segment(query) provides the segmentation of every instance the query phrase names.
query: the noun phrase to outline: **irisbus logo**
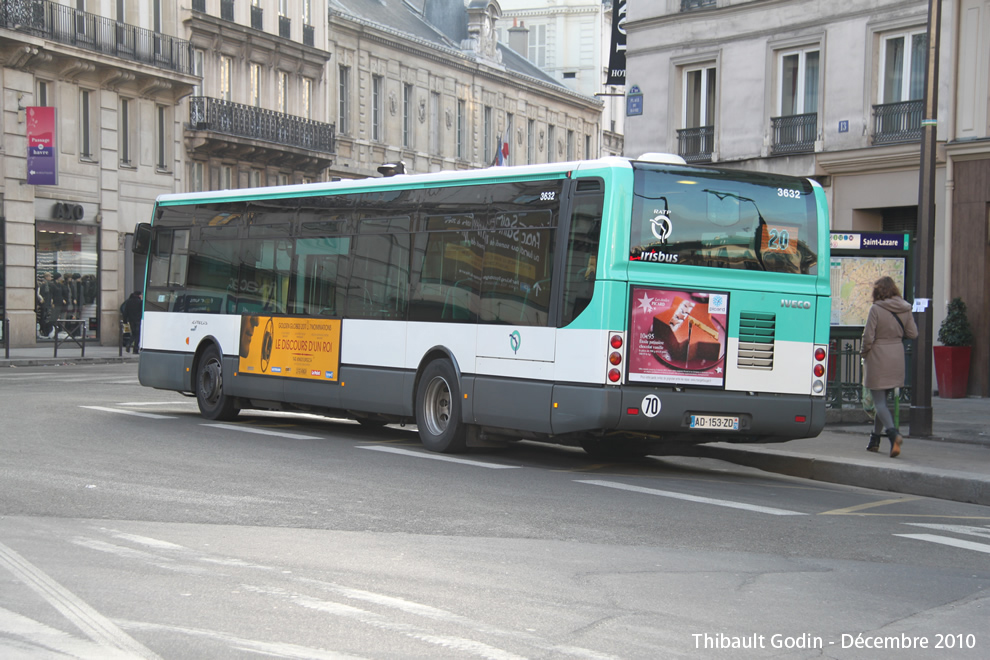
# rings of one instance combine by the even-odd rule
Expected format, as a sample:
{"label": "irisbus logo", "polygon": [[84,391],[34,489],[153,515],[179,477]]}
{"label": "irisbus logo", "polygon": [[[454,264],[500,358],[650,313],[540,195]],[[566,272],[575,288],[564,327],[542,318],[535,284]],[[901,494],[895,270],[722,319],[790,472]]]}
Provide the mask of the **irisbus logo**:
{"label": "irisbus logo", "polygon": [[809,301],[805,301],[790,299],[781,300],[781,307],[790,308],[807,309],[811,309],[811,304]]}

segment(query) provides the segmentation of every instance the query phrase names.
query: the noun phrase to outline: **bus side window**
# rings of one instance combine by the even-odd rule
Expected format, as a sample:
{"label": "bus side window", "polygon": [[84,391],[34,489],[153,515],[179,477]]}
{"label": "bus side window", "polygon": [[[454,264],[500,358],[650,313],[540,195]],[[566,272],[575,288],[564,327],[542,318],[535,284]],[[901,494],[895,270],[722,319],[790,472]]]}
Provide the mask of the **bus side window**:
{"label": "bus side window", "polygon": [[575,198],[568,239],[564,283],[564,300],[560,326],[567,326],[591,303],[597,271],[597,260],[604,200],[602,193],[591,195],[581,195]]}

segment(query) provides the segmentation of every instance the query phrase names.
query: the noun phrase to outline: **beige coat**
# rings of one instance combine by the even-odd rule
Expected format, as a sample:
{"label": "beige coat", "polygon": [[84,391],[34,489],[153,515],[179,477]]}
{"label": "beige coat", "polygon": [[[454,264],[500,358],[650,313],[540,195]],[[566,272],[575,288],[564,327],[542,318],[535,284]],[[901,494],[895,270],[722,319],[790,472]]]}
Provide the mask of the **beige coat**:
{"label": "beige coat", "polygon": [[[875,301],[870,310],[862,338],[861,354],[865,359],[864,386],[872,390],[885,390],[903,386],[905,377],[905,356],[902,338],[915,339],[919,333],[911,312],[911,305],[901,297],[897,296],[892,298]],[[903,332],[895,317],[895,313],[903,325]]]}

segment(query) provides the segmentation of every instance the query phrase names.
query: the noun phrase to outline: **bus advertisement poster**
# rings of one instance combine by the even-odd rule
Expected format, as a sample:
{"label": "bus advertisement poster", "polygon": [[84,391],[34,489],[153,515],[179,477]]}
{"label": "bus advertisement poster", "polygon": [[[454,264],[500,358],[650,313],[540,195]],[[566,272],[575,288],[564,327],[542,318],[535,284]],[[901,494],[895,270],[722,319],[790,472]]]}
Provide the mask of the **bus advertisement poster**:
{"label": "bus advertisement poster", "polygon": [[633,286],[632,291],[629,354],[629,382],[681,384],[724,387],[728,297],[727,293],[660,289]]}
{"label": "bus advertisement poster", "polygon": [[239,354],[239,371],[243,374],[289,377],[334,381],[338,379],[340,352],[341,319],[313,319],[294,317],[279,317],[256,315],[243,315],[241,323]]}

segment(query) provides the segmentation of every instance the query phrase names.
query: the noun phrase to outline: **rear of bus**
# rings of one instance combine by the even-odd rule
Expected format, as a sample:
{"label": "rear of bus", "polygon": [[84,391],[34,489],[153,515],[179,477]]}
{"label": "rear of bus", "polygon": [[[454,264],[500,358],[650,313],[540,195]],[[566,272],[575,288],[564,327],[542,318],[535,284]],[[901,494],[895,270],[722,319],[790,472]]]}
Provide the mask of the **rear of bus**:
{"label": "rear of bus", "polygon": [[827,363],[830,300],[827,208],[822,188],[810,179],[634,160],[631,205],[603,229],[604,251],[614,248],[609,271],[602,274],[625,299],[612,301],[614,332],[609,332],[607,386],[621,390],[618,430],[671,443],[729,442],[775,442],[819,435],[825,421],[825,367]]}

